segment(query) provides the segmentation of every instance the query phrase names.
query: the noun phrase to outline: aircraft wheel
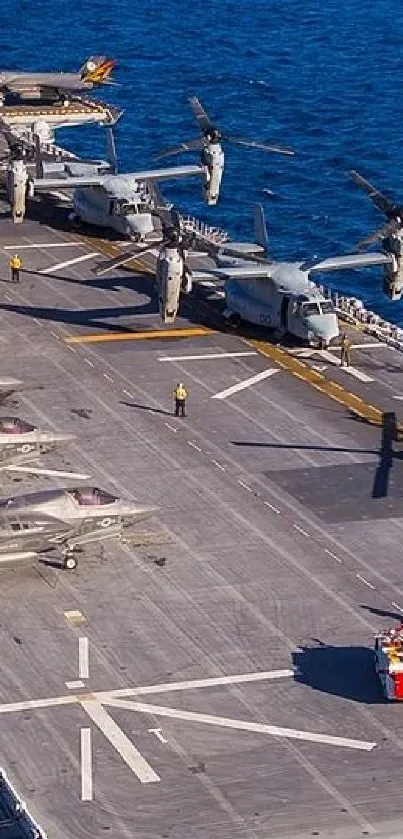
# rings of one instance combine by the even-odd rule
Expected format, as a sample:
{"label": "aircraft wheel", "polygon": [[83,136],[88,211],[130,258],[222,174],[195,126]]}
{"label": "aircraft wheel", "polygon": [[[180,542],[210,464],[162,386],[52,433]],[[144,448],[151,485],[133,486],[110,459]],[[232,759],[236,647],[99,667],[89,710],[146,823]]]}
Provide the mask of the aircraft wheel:
{"label": "aircraft wheel", "polygon": [[68,570],[75,570],[77,567],[77,560],[75,556],[71,554],[67,556],[66,556],[64,560],[64,567]]}
{"label": "aircraft wheel", "polygon": [[226,319],[226,323],[228,327],[234,330],[236,330],[240,327],[241,323],[241,318],[239,314],[235,313],[233,313],[227,318]]}

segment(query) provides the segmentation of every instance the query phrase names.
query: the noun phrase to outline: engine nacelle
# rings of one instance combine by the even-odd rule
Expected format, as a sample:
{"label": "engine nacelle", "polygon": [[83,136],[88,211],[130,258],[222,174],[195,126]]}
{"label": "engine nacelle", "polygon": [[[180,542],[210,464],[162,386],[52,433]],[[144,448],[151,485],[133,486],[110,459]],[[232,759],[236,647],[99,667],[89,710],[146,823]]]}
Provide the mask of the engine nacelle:
{"label": "engine nacelle", "polygon": [[203,148],[201,158],[201,162],[204,169],[204,200],[209,205],[215,205],[219,199],[220,188],[224,167],[224,153],[220,143],[209,142]]}
{"label": "engine nacelle", "polygon": [[383,241],[383,248],[391,257],[391,262],[385,265],[385,269],[383,286],[385,294],[392,300],[400,300],[403,292],[403,232],[399,231],[396,235],[392,235]]}
{"label": "engine nacelle", "polygon": [[178,311],[180,295],[184,273],[184,265],[182,256],[177,248],[170,248],[166,247],[160,253],[158,257],[156,271],[156,282],[158,290],[159,306],[159,312],[162,323],[167,324],[174,322]]}
{"label": "engine nacelle", "polygon": [[12,216],[14,223],[21,223],[25,215],[28,174],[26,166],[23,160],[15,160],[11,162],[7,172],[7,188],[8,198],[11,204]]}

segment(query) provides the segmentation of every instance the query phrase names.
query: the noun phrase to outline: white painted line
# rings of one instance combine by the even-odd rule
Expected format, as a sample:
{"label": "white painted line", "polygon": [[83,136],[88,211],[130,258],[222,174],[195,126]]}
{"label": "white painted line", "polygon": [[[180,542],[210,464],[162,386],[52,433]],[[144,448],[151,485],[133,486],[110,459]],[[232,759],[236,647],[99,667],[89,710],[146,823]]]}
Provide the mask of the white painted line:
{"label": "white painted line", "polygon": [[80,689],[85,687],[85,685],[83,681],[79,680],[75,680],[71,681],[65,682],[67,688],[71,690],[75,690]]}
{"label": "white painted line", "polygon": [[188,440],[187,442],[189,446],[193,447],[195,449],[200,452],[203,450],[198,446],[198,445],[193,442]]}
{"label": "white painted line", "polygon": [[123,391],[125,394],[126,395],[130,398],[134,399],[135,398],[133,394],[128,391],[124,389]]}
{"label": "white painted line", "polygon": [[224,399],[231,395],[235,393],[243,390],[263,380],[272,376],[279,371],[271,368],[272,369],[267,369],[257,374],[212,396],[211,398],[216,399]]}
{"label": "white painted line", "polygon": [[167,422],[165,422],[165,426],[170,429],[173,433],[177,433],[177,429],[171,425]]}
{"label": "white painted line", "polygon": [[246,351],[244,352],[213,353],[209,354],[195,355],[171,356],[162,356],[157,359],[161,362],[166,362],[168,361],[173,362],[180,361],[221,359],[222,358],[233,358],[253,356],[257,355],[257,353],[253,351]]}
{"label": "white painted line", "polygon": [[268,506],[271,510],[277,514],[280,514],[281,511],[269,502],[268,501],[264,501],[265,506]]}
{"label": "white painted line", "polygon": [[375,590],[375,586],[373,585],[362,576],[358,573],[355,574],[356,578],[360,580],[360,581],[368,587],[373,590]]}
{"label": "white painted line", "polygon": [[249,492],[253,492],[252,488],[241,480],[239,479],[238,478],[237,483]]}
{"label": "white painted line", "polygon": [[66,345],[69,350],[74,352],[75,353],[78,351],[73,347],[70,345],[68,344]]}
{"label": "white painted line", "polygon": [[299,532],[306,537],[310,538],[310,534],[301,528],[298,524],[294,523],[293,522],[293,527]]}
{"label": "white painted line", "polygon": [[142,783],[151,783],[160,781],[160,778],[116,723],[105,709],[101,703],[96,700],[91,699],[80,703],[83,708],[107,739],[120,755],[127,765]]}
{"label": "white painted line", "polygon": [[7,301],[12,301],[12,297],[8,294],[6,292],[5,297],[5,299],[9,300]]}
{"label": "white painted line", "polygon": [[93,799],[92,759],[92,748],[91,729],[82,727],[80,730],[80,742],[81,764],[81,801],[89,801]]}
{"label": "white painted line", "polygon": [[368,383],[373,382],[373,379],[352,366],[345,366],[341,367],[339,359],[334,356],[330,351],[322,350],[317,352],[322,358],[330,363],[339,367],[349,374],[363,382]]}
{"label": "white painted line", "polygon": [[79,679],[89,679],[89,644],[88,637],[79,637]]}
{"label": "white painted line", "polygon": [[327,553],[329,555],[339,563],[342,563],[342,559],[341,559],[331,551],[329,549],[325,548],[325,553]]}
{"label": "white painted line", "polygon": [[375,343],[367,342],[359,344],[353,344],[351,345],[351,349],[360,349],[358,350],[364,349],[385,347],[385,349],[388,345],[387,343],[379,341]]}
{"label": "white painted line", "polygon": [[219,469],[224,472],[226,471],[226,468],[219,463],[219,462],[214,459],[212,459],[212,463]]}
{"label": "white painted line", "polygon": [[19,251],[23,249],[46,248],[46,249],[53,248],[77,247],[81,247],[85,246],[85,242],[61,242],[57,243],[39,243],[11,245],[4,245],[3,248],[5,250],[15,250]]}
{"label": "white painted line", "polygon": [[94,367],[94,363],[89,359],[85,357],[84,360],[84,362],[88,364],[89,366]]}
{"label": "white painted line", "polygon": [[399,401],[403,400],[403,396],[393,396],[392,398],[396,400],[401,400]]}
{"label": "white painted line", "polygon": [[41,270],[39,273],[42,274],[47,274],[52,273],[60,269],[86,261],[93,258],[98,255],[98,252],[92,252],[80,256],[76,258],[59,263]]}
{"label": "white painted line", "polygon": [[13,466],[9,466],[3,467],[3,471],[18,472],[37,475],[66,478],[73,478],[79,480],[88,480],[92,475],[71,472],[40,468],[36,468],[35,466]]}
{"label": "white painted line", "polygon": [[168,742],[166,738],[162,735],[162,731],[161,728],[150,728],[148,729],[149,733],[153,733],[160,741],[162,743],[166,743]]}
{"label": "white painted line", "polygon": [[[291,669],[281,669],[283,670],[266,671],[228,676],[216,677],[178,682],[176,683],[163,683],[159,685],[143,686],[132,688],[126,688],[109,691],[97,692],[96,696],[104,703],[105,698],[147,695],[151,695],[175,691],[181,691],[237,684],[243,684],[294,677],[294,671]],[[0,704],[0,713],[2,707]]]}
{"label": "white painted line", "polygon": [[107,380],[113,383],[114,383],[114,379],[108,374],[104,372],[103,375]]}
{"label": "white painted line", "polygon": [[107,700],[106,704],[119,708],[138,711],[138,712],[187,721],[240,730],[266,734],[276,737],[281,737],[303,741],[318,743],[364,751],[372,751],[377,744],[372,742],[293,729],[235,719],[190,711],[126,700]]}
{"label": "white painted line", "polygon": [[391,604],[393,606],[399,611],[403,613],[403,607],[396,603],[392,601]]}
{"label": "white painted line", "polygon": [[52,330],[51,332],[52,336],[56,338],[57,339],[59,339],[60,336],[56,332]]}

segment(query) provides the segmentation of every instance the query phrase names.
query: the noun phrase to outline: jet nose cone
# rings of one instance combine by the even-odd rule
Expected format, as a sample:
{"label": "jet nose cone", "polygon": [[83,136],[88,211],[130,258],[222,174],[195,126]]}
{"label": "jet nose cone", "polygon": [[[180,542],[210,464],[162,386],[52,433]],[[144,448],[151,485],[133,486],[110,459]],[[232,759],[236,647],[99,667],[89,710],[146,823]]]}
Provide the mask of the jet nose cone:
{"label": "jet nose cone", "polygon": [[51,445],[55,445],[63,443],[68,443],[76,439],[75,435],[67,433],[45,433],[41,433],[40,442]]}
{"label": "jet nose cone", "polygon": [[131,527],[139,521],[150,517],[160,511],[160,508],[154,505],[140,504],[136,504],[129,510],[124,514],[123,519],[123,527]]}

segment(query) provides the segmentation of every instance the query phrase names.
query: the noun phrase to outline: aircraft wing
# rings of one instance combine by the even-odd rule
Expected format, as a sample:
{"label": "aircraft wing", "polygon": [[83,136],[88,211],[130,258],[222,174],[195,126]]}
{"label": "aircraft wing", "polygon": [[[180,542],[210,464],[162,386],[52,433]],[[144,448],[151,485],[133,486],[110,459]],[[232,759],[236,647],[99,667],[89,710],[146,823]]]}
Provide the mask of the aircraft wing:
{"label": "aircraft wing", "polygon": [[311,264],[306,264],[300,267],[304,268],[310,272],[319,271],[327,271],[359,268],[390,264],[393,260],[392,256],[377,252],[379,253],[353,254],[330,258]]}
{"label": "aircraft wing", "polygon": [[194,164],[190,165],[186,165],[173,167],[169,167],[152,170],[145,170],[136,172],[126,173],[129,176],[135,180],[142,181],[157,181],[182,178],[199,175],[201,177],[204,173],[204,168],[199,164]]}
{"label": "aircraft wing", "polygon": [[271,266],[268,264],[264,264],[260,265],[230,266],[209,268],[204,271],[192,271],[192,276],[194,280],[203,279],[208,276],[217,277],[225,280],[238,279],[254,279],[270,277],[271,275]]}
{"label": "aircraft wing", "polygon": [[57,178],[33,178],[32,181],[34,192],[55,190],[72,189],[83,187],[93,187],[105,185],[107,188],[107,180],[110,179],[117,183],[120,177],[123,182],[125,178],[135,181],[158,181],[196,176],[203,176],[204,170],[200,164],[192,165],[164,168],[152,170],[142,170],[115,176],[110,174],[104,175],[85,174],[78,176],[65,176]]}
{"label": "aircraft wing", "polygon": [[33,184],[34,192],[69,189],[84,187],[92,187],[101,186],[105,180],[105,176],[83,175],[81,176],[72,177],[46,178],[33,178],[31,182]]}

